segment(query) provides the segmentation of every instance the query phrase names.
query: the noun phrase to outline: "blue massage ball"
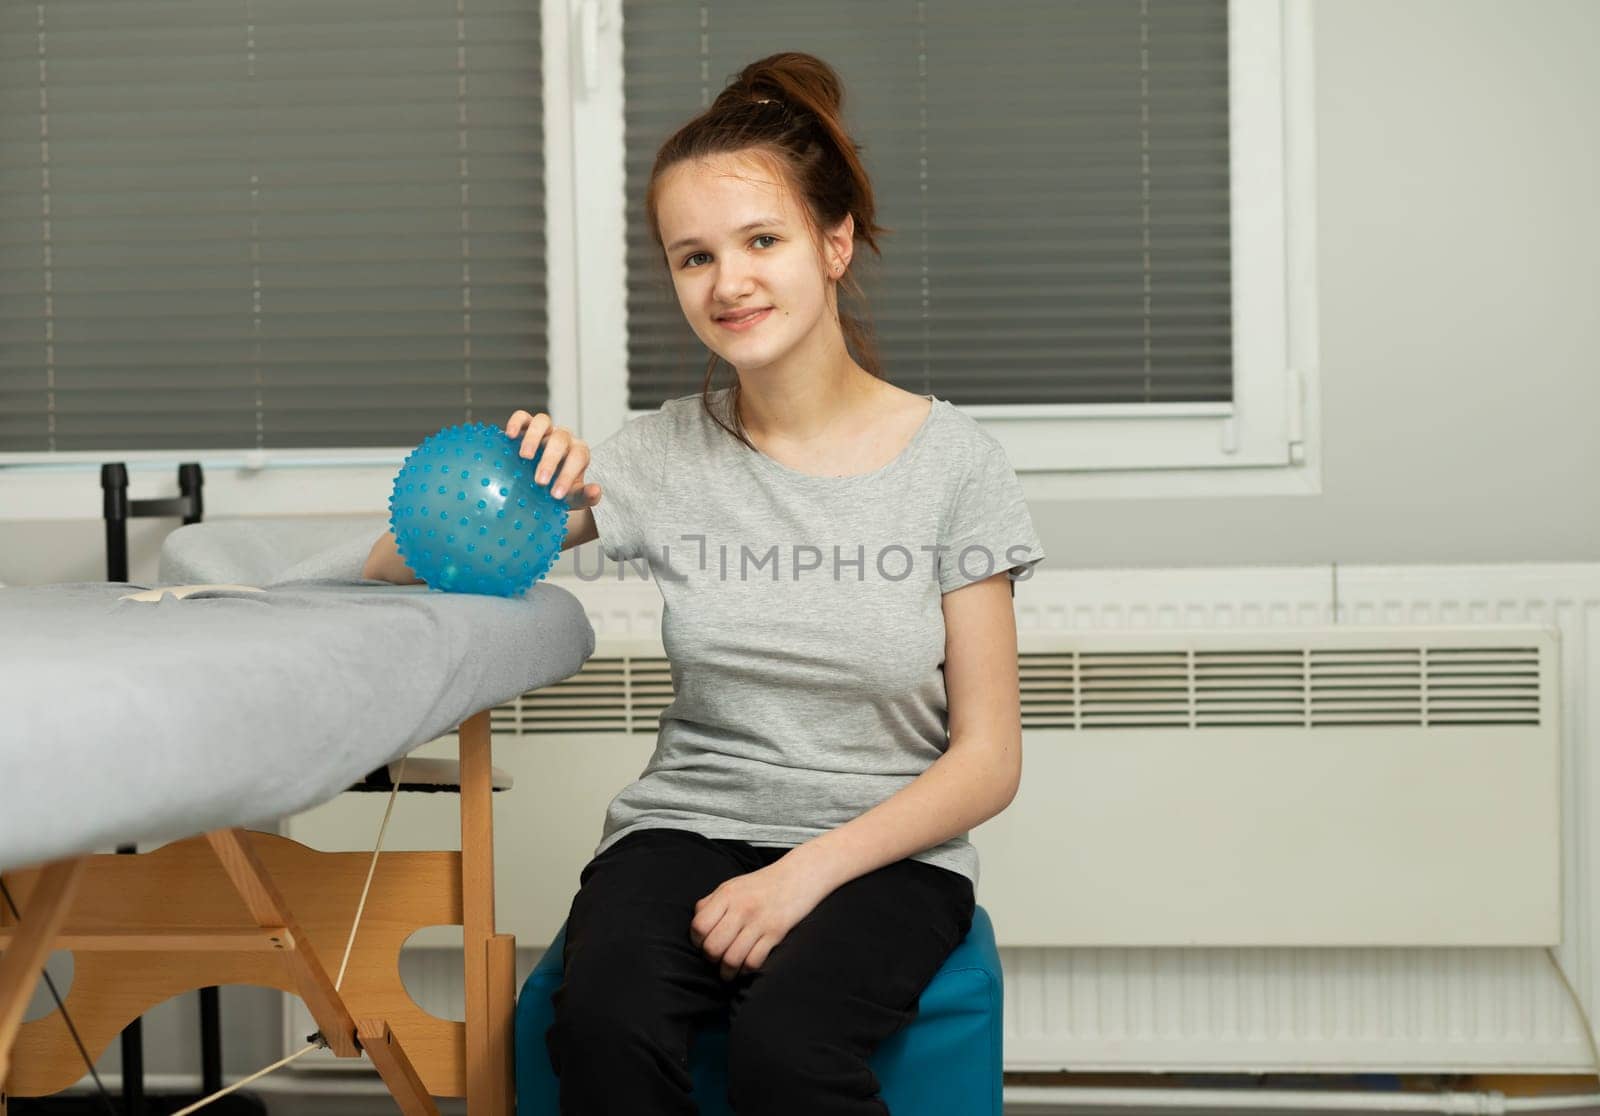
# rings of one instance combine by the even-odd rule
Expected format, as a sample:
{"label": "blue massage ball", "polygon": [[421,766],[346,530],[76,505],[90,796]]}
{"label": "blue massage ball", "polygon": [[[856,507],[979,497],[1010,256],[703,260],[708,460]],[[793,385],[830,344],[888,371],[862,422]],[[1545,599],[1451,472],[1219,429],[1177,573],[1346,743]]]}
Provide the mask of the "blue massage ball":
{"label": "blue massage ball", "polygon": [[519,597],[549,572],[560,554],[567,530],[568,508],[564,500],[552,497],[548,486],[537,484],[535,475],[544,447],[530,460],[519,456],[520,441],[489,423],[452,425],[427,438],[406,458],[396,476],[390,501],[390,523],[403,561],[433,590]]}

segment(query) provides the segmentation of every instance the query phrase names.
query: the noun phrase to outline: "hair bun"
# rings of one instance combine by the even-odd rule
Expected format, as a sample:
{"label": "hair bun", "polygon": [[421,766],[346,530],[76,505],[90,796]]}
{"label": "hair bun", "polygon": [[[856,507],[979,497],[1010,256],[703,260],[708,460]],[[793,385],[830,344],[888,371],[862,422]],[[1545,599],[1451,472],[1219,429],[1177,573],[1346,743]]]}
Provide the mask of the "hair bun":
{"label": "hair bun", "polygon": [[751,63],[742,69],[731,85],[750,101],[774,100],[782,102],[794,109],[803,108],[832,116],[838,114],[843,100],[843,84],[837,73],[828,63],[808,53],[791,51],[771,55]]}

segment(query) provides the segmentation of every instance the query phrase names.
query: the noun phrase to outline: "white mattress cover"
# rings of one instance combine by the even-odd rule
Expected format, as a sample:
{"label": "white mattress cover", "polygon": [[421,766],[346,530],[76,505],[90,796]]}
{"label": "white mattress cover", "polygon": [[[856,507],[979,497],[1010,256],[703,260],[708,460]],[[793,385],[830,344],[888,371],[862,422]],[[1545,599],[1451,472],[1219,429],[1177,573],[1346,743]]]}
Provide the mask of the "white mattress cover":
{"label": "white mattress cover", "polygon": [[149,603],[120,599],[142,586],[96,583],[0,589],[0,868],[17,867],[128,843],[147,845],[227,826],[264,824],[329,800],[372,770],[452,730],[468,716],[574,674],[594,651],[594,634],[579,601],[566,590],[540,583],[519,600],[432,592],[423,587],[344,579],[290,582],[255,592],[216,590]]}

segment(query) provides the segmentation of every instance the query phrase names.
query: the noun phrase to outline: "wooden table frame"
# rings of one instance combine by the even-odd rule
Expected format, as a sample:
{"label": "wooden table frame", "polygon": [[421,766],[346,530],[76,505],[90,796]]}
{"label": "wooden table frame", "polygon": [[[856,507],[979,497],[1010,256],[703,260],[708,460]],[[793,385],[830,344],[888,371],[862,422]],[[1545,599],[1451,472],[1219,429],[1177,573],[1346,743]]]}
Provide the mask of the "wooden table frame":
{"label": "wooden table frame", "polygon": [[[97,1057],[128,1022],[175,994],[211,985],[246,983],[279,988],[302,997],[329,1048],[340,1058],[368,1055],[406,1116],[437,1113],[433,1096],[465,1096],[472,1116],[511,1113],[515,939],[495,932],[490,723],[487,709],[460,725],[461,852],[383,852],[379,860],[343,981],[337,990],[329,963],[342,955],[372,854],[322,853],[273,834],[221,829],[134,856],[90,855],[67,858],[3,877],[22,915],[19,923],[0,902],[0,1116],[4,1116],[6,1097],[54,1093],[82,1077],[85,1067],[59,1011],[24,1025],[20,1020],[51,950],[68,949],[75,954],[74,980],[64,1001],[90,1057]],[[464,926],[466,1023],[449,1022],[423,1012],[405,991],[398,971],[399,949],[417,928],[439,924]]]}

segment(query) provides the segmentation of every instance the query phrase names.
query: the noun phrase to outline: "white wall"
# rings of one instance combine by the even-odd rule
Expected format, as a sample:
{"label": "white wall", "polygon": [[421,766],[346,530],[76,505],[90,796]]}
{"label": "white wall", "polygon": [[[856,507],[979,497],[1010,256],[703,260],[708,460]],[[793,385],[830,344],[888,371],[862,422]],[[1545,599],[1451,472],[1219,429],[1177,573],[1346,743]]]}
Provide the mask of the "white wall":
{"label": "white wall", "polygon": [[1322,0],[1314,5],[1316,82],[1322,494],[1308,497],[1084,503],[1034,508],[1052,562],[1081,568],[1341,562],[1412,564],[1534,560],[1591,561],[1600,556],[1600,440],[1594,431],[1600,410],[1600,215],[1600,155],[1592,138],[1600,91],[1594,56],[1600,33],[1600,7],[1585,0]]}
{"label": "white wall", "polygon": [[[1600,39],[1600,5],[1588,0],[1321,0],[1314,5],[1316,89],[1322,493],[1300,497],[1031,503],[1052,566],[1139,567],[1344,563],[1402,564],[1600,560],[1600,434],[1600,280],[1600,153],[1592,139],[1600,102],[1594,47]],[[0,581],[28,584],[103,578],[102,524],[93,518],[76,521],[0,521]],[[262,999],[242,999],[230,1016],[229,1070],[275,1051],[274,1013]],[[190,1069],[195,1042],[157,1019],[146,1042],[151,1072]],[[151,580],[165,523],[130,523],[130,561],[133,580]],[[381,513],[388,491],[377,489],[371,510]],[[209,505],[211,518],[245,511]]]}

